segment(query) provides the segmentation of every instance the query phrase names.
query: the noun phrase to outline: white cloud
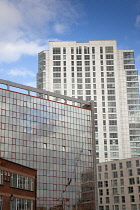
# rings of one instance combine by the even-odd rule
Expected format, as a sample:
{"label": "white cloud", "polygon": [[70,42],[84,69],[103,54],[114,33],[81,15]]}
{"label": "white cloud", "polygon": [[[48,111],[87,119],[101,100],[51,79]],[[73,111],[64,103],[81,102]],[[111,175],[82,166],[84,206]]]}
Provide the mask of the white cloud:
{"label": "white cloud", "polygon": [[11,76],[15,76],[13,77],[18,76],[27,77],[28,76],[35,77],[36,75],[36,74],[29,70],[22,68],[18,69],[10,69],[8,73],[7,71],[7,75]]}
{"label": "white cloud", "polygon": [[[10,62],[18,60],[23,54],[34,55],[38,53],[38,52],[47,48],[48,37],[52,36],[52,34],[56,33],[60,34],[66,32],[71,24],[76,24],[76,20],[78,17],[78,7],[73,3],[69,0],[19,0],[0,0],[0,62]],[[40,37],[46,35],[46,39],[42,38],[39,42]]]}
{"label": "white cloud", "polygon": [[140,15],[137,15],[135,25],[135,27],[139,28],[140,26]]}
{"label": "white cloud", "polygon": [[61,34],[63,34],[66,30],[67,27],[65,25],[61,24],[57,24],[55,25],[54,26],[54,31],[55,29],[56,33]]}
{"label": "white cloud", "polygon": [[42,46],[38,40],[31,41],[27,41],[20,39],[21,40],[10,42],[4,42],[0,41],[0,61],[3,62],[10,62],[18,60],[20,57],[20,56],[25,54],[28,55],[35,55],[39,52],[43,50],[48,48],[48,47],[47,43],[43,45]]}

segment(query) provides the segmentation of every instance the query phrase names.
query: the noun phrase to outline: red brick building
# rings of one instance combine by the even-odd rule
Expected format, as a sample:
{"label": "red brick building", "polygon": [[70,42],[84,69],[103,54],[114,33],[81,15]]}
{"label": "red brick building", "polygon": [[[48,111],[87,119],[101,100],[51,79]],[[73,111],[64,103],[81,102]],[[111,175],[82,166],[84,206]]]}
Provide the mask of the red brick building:
{"label": "red brick building", "polygon": [[36,178],[37,172],[36,170],[10,161],[0,158],[0,210],[15,210],[19,209],[26,210],[36,210]]}

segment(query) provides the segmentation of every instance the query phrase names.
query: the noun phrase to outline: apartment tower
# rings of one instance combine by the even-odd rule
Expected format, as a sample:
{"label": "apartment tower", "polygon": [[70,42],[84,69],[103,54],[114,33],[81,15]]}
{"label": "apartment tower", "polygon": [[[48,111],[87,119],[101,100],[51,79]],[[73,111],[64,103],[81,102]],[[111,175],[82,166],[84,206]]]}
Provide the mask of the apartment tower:
{"label": "apartment tower", "polygon": [[135,67],[134,50],[127,50],[117,49],[116,42],[115,40],[105,40],[101,41],[90,41],[86,43],[78,43],[75,41],[49,41],[49,50],[40,52],[38,58],[37,88],[47,90],[77,98],[87,100],[87,101],[94,100],[95,114],[95,127],[96,149],[97,160],[100,162],[125,158],[134,157],[140,155],[140,113],[139,92],[138,71]]}

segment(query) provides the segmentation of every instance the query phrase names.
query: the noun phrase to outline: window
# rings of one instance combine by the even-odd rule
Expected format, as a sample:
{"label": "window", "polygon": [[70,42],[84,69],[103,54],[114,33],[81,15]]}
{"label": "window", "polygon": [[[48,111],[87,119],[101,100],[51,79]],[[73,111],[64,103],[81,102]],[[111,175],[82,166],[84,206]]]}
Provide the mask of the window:
{"label": "window", "polygon": [[98,188],[104,187],[103,186],[103,184],[101,180],[99,183],[98,181]]}
{"label": "window", "polygon": [[53,67],[53,71],[55,72],[55,71],[59,72],[57,71],[61,71],[61,67]]}
{"label": "window", "polygon": [[[137,210],[137,204],[131,204],[131,210]],[[140,210],[140,206],[139,204],[139,208]]]}
{"label": "window", "polygon": [[124,185],[124,179],[120,179],[120,185]]}
{"label": "window", "polygon": [[10,203],[10,210],[12,210],[25,209],[25,208],[28,209],[33,210],[33,201],[31,200],[24,199],[18,198],[14,198]]}
{"label": "window", "polygon": [[66,47],[63,47],[63,54],[66,54]]}
{"label": "window", "polygon": [[140,168],[138,168],[137,171],[137,175],[140,175]]}
{"label": "window", "polygon": [[86,95],[91,95],[91,90],[86,90]]}
{"label": "window", "polygon": [[53,73],[53,77],[61,77],[61,73]]}
{"label": "window", "polygon": [[53,54],[61,54],[61,49],[59,48],[53,48]]}
{"label": "window", "polygon": [[91,84],[85,84],[85,89],[91,89]]}
{"label": "window", "polygon": [[114,66],[108,66],[106,67],[107,71],[114,71]]}
{"label": "window", "polygon": [[3,170],[0,170],[0,185],[3,184]]}
{"label": "window", "polygon": [[[109,125],[117,125],[117,120],[109,120]],[[113,170],[113,169],[112,168],[112,170]]]}
{"label": "window", "polygon": [[123,177],[123,171],[120,171],[120,177]]}
{"label": "window", "polygon": [[83,88],[82,84],[77,84],[77,89],[82,89]]}
{"label": "window", "polygon": [[117,186],[117,180],[112,180],[112,186]]}
{"label": "window", "polygon": [[77,71],[82,71],[82,67],[77,67]]}
{"label": "window", "polygon": [[62,146],[62,151],[66,152],[64,151],[66,151],[66,147],[64,146]]}
{"label": "window", "polygon": [[140,177],[136,177],[136,183],[139,184],[140,184]]}
{"label": "window", "polygon": [[85,65],[90,65],[90,61],[85,61]]}
{"label": "window", "polygon": [[85,83],[90,83],[90,78],[85,78]]}
{"label": "window", "polygon": [[134,58],[134,52],[123,52],[123,56],[125,59],[130,58]]}
{"label": "window", "polygon": [[121,194],[124,194],[124,187],[121,187]]}
{"label": "window", "polygon": [[95,47],[92,47],[92,54],[96,53],[95,52]]}
{"label": "window", "polygon": [[114,83],[115,81],[115,79],[113,78],[107,78],[107,83],[111,83],[109,82]]}
{"label": "window", "polygon": [[129,168],[131,168],[132,167],[131,162],[132,161],[127,161],[126,163],[126,167]]}
{"label": "window", "polygon": [[106,195],[109,195],[109,189],[106,189]]}
{"label": "window", "polygon": [[77,66],[82,66],[82,61],[77,61]]}
{"label": "window", "polygon": [[104,179],[108,179],[108,173],[104,173]]}
{"label": "window", "polygon": [[100,197],[100,204],[102,204],[102,197]]}
{"label": "window", "polygon": [[118,193],[118,189],[117,188],[113,188],[113,195],[117,195]]}
{"label": "window", "polygon": [[89,66],[85,66],[85,71],[90,71],[90,67]]}
{"label": "window", "polygon": [[103,196],[103,189],[99,189],[99,196]]}
{"label": "window", "polygon": [[106,65],[114,65],[114,61],[112,60],[106,60]]}
{"label": "window", "polygon": [[133,193],[133,187],[128,187],[128,193]]}
{"label": "window", "polygon": [[118,176],[118,175],[117,171],[113,171],[115,172],[112,172],[112,176],[113,178],[117,178]]}
{"label": "window", "polygon": [[71,47],[71,54],[74,54],[74,49],[75,48]]}
{"label": "window", "polygon": [[106,46],[105,48],[105,52],[108,53],[113,53],[113,46]]}
{"label": "window", "polygon": [[122,203],[125,203],[125,196],[122,196]]}
{"label": "window", "polygon": [[134,195],[130,195],[130,202],[135,202],[135,198]]}
{"label": "window", "polygon": [[61,61],[53,61],[53,66],[60,66],[61,65]]}
{"label": "window", "polygon": [[108,167],[109,166],[105,165],[105,171],[108,171]]}
{"label": "window", "polygon": [[116,170],[116,164],[114,163],[115,164],[111,164],[111,168],[112,170]]}
{"label": "window", "polygon": [[98,179],[101,180],[101,173],[98,173]]}
{"label": "window", "polygon": [[122,205],[122,210],[126,210],[126,206],[124,205]]}
{"label": "window", "polygon": [[123,167],[122,163],[123,162],[119,163],[119,169],[122,169]]}
{"label": "window", "polygon": [[59,55],[54,55],[53,58],[53,60],[61,60],[61,56]]}
{"label": "window", "polygon": [[77,94],[79,95],[83,95],[83,90],[77,90]]}
{"label": "window", "polygon": [[108,181],[104,181],[104,187],[108,187]]}
{"label": "window", "polygon": [[103,55],[100,55],[100,59],[103,59]]}
{"label": "window", "polygon": [[16,174],[12,173],[11,176],[11,187],[12,187],[28,190],[33,191],[34,189],[34,180],[31,178]]}
{"label": "window", "polygon": [[119,203],[119,196],[114,196],[114,203]]}
{"label": "window", "polygon": [[135,179],[133,178],[129,178],[129,183],[130,185],[135,184]]}
{"label": "window", "polygon": [[85,46],[84,47],[84,54],[89,54],[89,47]]}
{"label": "window", "polygon": [[78,77],[82,77],[82,72],[79,73],[78,71],[77,76]]}
{"label": "window", "polygon": [[135,65],[124,65],[124,69],[135,69]]}
{"label": "window", "polygon": [[116,133],[110,133],[110,138],[118,138],[118,134]]}
{"label": "window", "polygon": [[109,197],[106,197],[106,204],[109,204],[110,202]]}
{"label": "window", "polygon": [[133,176],[133,172],[131,168],[129,171],[128,169],[128,174],[129,176]]}
{"label": "window", "polygon": [[82,78],[77,78],[77,83],[82,83]]}
{"label": "window", "polygon": [[81,55],[77,55],[77,60],[81,60],[82,58],[82,56]]}
{"label": "window", "polygon": [[114,55],[112,54],[107,54],[106,57],[106,59],[114,59]]}
{"label": "window", "polygon": [[103,53],[103,47],[100,47],[100,53]]}
{"label": "window", "polygon": [[0,210],[2,210],[2,195],[0,195]]}
{"label": "window", "polygon": [[90,60],[90,55],[86,55],[84,56],[85,60]]}
{"label": "window", "polygon": [[71,60],[74,60],[74,55],[71,55]]}
{"label": "window", "polygon": [[0,210],[2,210],[2,196],[0,194]]}

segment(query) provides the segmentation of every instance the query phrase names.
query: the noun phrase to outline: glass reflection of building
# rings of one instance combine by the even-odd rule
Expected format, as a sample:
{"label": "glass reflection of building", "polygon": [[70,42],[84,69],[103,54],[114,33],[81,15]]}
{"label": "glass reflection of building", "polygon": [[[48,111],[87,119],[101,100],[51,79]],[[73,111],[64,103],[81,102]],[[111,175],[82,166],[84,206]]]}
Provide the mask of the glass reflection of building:
{"label": "glass reflection of building", "polygon": [[[0,140],[0,156],[32,168],[38,169],[37,186],[38,207],[42,207],[42,209],[58,209],[57,206],[63,209],[73,209],[73,206],[77,206],[82,194],[81,179],[81,175],[85,170],[91,174],[93,166],[93,149],[94,151],[93,142],[93,133],[91,117],[90,103],[89,103],[68,97],[71,103],[80,102],[79,106],[69,105],[65,103],[53,101],[43,98],[39,98],[29,95],[30,90],[35,92],[37,89],[17,84],[2,80],[0,80],[0,83],[6,84],[8,88],[6,89],[0,89],[0,109],[1,113],[0,120],[1,129]],[[25,94],[9,90],[9,86],[17,87],[28,90],[28,94]],[[50,92],[39,90],[43,94],[50,94]],[[87,108],[81,107],[85,103]],[[94,210],[94,205],[89,208]]]}

